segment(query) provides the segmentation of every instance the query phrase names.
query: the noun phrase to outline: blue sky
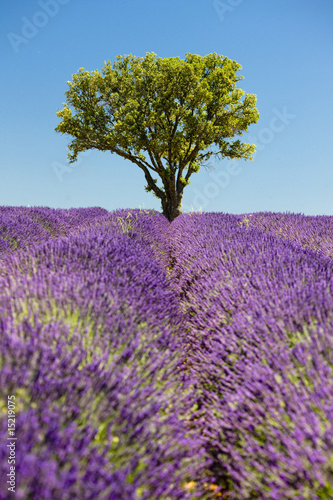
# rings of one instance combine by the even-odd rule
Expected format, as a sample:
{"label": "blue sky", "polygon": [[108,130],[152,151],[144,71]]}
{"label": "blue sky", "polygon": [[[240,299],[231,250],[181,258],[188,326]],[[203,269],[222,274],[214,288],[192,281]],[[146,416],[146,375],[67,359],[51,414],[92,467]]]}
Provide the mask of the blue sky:
{"label": "blue sky", "polygon": [[1,77],[0,90],[1,110],[0,205],[21,205],[59,207],[64,208],[98,206],[108,209],[140,207],[160,209],[159,200],[144,191],[144,173],[135,165],[109,153],[91,151],[81,155],[77,164],[67,164],[67,145],[70,139],[53,131],[59,121],[55,113],[65,101],[66,83],[81,66],[90,71],[102,68],[106,60],[114,61],[117,55],[131,54],[143,57],[146,52],[154,52],[161,57],[184,57],[187,52],[203,55],[216,52],[242,64],[240,87],[248,93],[256,94],[260,119],[242,139],[258,145],[253,161],[227,161],[213,162],[211,168],[192,175],[190,185],[184,190],[183,211],[202,209],[207,212],[249,213],[262,211],[303,213],[307,215],[333,215],[333,151],[332,128],[333,104],[333,0],[164,0],[2,0],[0,9]]}

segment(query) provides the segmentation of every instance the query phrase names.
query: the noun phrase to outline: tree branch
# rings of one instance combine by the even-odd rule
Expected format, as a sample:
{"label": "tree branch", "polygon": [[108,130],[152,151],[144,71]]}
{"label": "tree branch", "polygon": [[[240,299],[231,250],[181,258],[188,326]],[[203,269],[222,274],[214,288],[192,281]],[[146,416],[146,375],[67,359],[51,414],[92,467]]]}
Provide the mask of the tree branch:
{"label": "tree branch", "polygon": [[185,177],[185,179],[187,182],[192,174],[193,172],[194,174],[194,170],[190,169],[192,168],[190,167],[189,166],[188,171]]}
{"label": "tree branch", "polygon": [[156,195],[158,197],[162,200],[165,196],[165,193],[156,185],[149,171],[149,167],[150,168],[154,171],[155,171],[149,164],[140,158],[133,155],[130,155],[119,150],[115,149],[115,150],[110,152],[115,152],[119,155],[129,160],[134,163],[142,169],[145,175],[145,178],[147,182],[148,186]]}
{"label": "tree branch", "polygon": [[[154,148],[151,148],[154,158],[157,163],[157,164],[161,171],[164,171],[164,168],[160,158],[155,152],[153,149]],[[152,128],[148,126],[148,129],[151,134],[151,135],[154,141],[154,134],[151,129]]]}
{"label": "tree branch", "polygon": [[171,135],[169,142],[168,155],[168,160],[170,168],[173,169],[172,160],[172,141],[178,126],[179,120],[179,115],[177,115],[176,118],[174,126],[172,130]]}

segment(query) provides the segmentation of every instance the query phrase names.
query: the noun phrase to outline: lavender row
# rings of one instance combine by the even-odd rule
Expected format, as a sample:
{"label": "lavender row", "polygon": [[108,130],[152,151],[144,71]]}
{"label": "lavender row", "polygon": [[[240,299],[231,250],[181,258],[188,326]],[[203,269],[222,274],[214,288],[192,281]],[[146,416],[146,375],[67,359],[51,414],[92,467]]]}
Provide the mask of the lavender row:
{"label": "lavender row", "polygon": [[170,270],[175,292],[180,295],[182,308],[187,318],[187,364],[197,382],[198,403],[202,413],[199,422],[206,441],[206,451],[213,460],[212,470],[222,491],[228,491],[232,500],[259,498],[277,500],[333,498],[333,464],[332,460],[333,440],[333,266],[330,259],[319,256],[317,252],[300,248],[297,244],[248,227],[240,227],[239,217],[225,214],[193,214],[180,216],[172,222],[169,237],[172,265]]}
{"label": "lavender row", "polygon": [[301,214],[260,212],[239,217],[241,227],[257,228],[265,232],[294,242],[302,247],[309,248],[318,252],[325,256],[333,258],[333,216],[306,216]]}
{"label": "lavender row", "polygon": [[[208,465],[201,438],[190,424],[196,413],[194,389],[190,378],[184,370],[184,358],[181,353],[183,327],[176,298],[170,289],[167,276],[155,259],[152,251],[138,233],[120,234],[113,232],[100,221],[100,228],[82,230],[68,237],[59,237],[29,250],[4,254],[0,264],[0,386],[2,395],[16,395],[16,431],[17,435],[16,460],[16,498],[109,499],[168,499],[205,498],[205,471]],[[7,475],[7,419],[3,407],[1,422],[0,468],[2,477]],[[1,491],[0,498],[7,498],[6,489]]]}
{"label": "lavender row", "polygon": [[0,256],[5,253],[15,250],[23,250],[32,245],[42,244],[61,236],[68,236],[83,230],[106,227],[113,232],[122,233],[127,233],[134,228],[135,223],[143,217],[150,213],[148,210],[134,209],[129,210],[121,209],[110,212],[104,209],[97,207],[88,208],[54,209],[47,207],[22,207],[0,206]]}

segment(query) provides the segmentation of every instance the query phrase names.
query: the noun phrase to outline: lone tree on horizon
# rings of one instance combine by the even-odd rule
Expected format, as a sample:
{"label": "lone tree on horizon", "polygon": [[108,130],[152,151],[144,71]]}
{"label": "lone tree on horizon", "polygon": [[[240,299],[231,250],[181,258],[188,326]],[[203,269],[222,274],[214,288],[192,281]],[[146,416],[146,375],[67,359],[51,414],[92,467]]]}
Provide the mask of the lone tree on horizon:
{"label": "lone tree on horizon", "polygon": [[[198,172],[201,166],[213,155],[223,158],[251,160],[256,146],[230,139],[247,131],[249,125],[258,121],[259,115],[256,105],[256,96],[237,88],[235,83],[244,78],[236,73],[242,68],[237,62],[215,53],[204,56],[187,53],[185,60],[175,57],[161,59],[153,53],[146,53],[144,58],[131,55],[117,56],[113,65],[108,61],[102,69],[90,72],[80,68],[73,78],[66,93],[67,102],[57,116],[62,120],[54,130],[73,137],[68,156],[70,163],[76,162],[79,152],[94,149],[115,153],[131,161],[143,170],[147,184],[145,190],[154,194],[161,202],[164,215],[172,222],[180,213],[183,191],[193,173]],[[159,178],[153,178],[154,173],[160,178],[161,188],[157,183]]]}

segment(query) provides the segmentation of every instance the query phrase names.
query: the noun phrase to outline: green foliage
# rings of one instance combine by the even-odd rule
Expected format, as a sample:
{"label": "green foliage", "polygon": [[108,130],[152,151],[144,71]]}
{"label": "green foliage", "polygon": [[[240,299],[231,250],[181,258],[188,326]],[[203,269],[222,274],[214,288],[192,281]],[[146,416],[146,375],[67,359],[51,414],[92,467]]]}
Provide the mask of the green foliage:
{"label": "green foliage", "polygon": [[[131,55],[118,56],[112,66],[109,60],[100,71],[96,70],[91,72],[81,68],[68,83],[64,108],[56,113],[61,120],[55,130],[61,133],[70,135],[73,139],[69,146],[69,162],[75,162],[80,152],[94,148],[118,154],[138,165],[144,172],[148,190],[163,201],[177,198],[173,203],[180,205],[183,190],[192,174],[199,171],[201,165],[213,155],[223,158],[251,159],[256,146],[231,139],[247,130],[249,125],[258,121],[259,114],[256,108],[256,96],[235,87],[243,77],[237,74],[242,67],[236,62],[215,53],[204,56],[188,53],[183,61],[180,57],[160,58],[153,53],[146,53],[144,58]],[[157,187],[157,179],[151,177],[151,171],[157,173],[162,181],[163,188]]]}
{"label": "green foliage", "polygon": [[251,215],[250,213],[248,217],[246,213],[244,217],[244,218],[240,223],[241,228],[244,224],[245,227],[249,227],[250,219],[251,221],[252,213]]}
{"label": "green foliage", "polygon": [[[117,218],[117,220],[120,224],[122,228],[123,233],[128,233],[133,227],[133,221],[132,217],[133,217],[131,212],[128,212],[126,218],[120,217]],[[136,221],[138,217],[136,214]]]}

